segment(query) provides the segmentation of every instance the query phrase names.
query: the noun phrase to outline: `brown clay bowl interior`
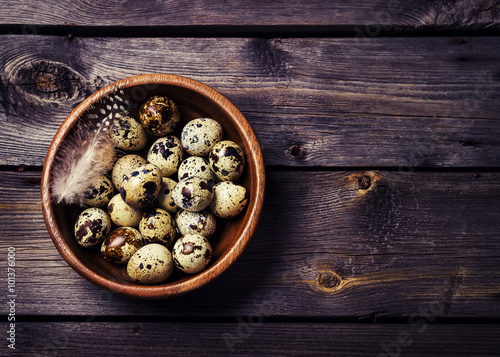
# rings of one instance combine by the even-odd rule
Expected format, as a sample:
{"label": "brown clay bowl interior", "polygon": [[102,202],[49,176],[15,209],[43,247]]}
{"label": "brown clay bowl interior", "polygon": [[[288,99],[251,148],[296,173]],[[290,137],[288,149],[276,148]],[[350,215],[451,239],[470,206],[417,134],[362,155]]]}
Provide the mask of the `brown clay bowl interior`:
{"label": "brown clay bowl interior", "polygon": [[[151,74],[132,77],[116,82],[98,91],[82,102],[67,118],[56,133],[47,153],[44,165],[41,184],[42,206],[47,228],[56,247],[64,259],[81,275],[95,284],[114,292],[141,298],[165,298],[185,293],[205,285],[226,270],[242,252],[253,234],[262,208],[264,193],[265,177],[263,160],[258,141],[250,125],[238,109],[217,91],[197,81],[184,77],[165,74]],[[140,104],[153,95],[169,96],[176,102],[181,112],[181,121],[173,134],[178,136],[181,129],[189,120],[200,117],[210,117],[218,121],[223,127],[225,139],[233,140],[241,146],[244,152],[246,161],[244,172],[238,183],[245,186],[250,195],[248,205],[244,211],[234,218],[223,220],[218,218],[216,232],[210,240],[213,248],[213,257],[208,267],[198,274],[189,275],[176,270],[164,283],[153,285],[144,285],[136,283],[126,275],[126,265],[115,265],[104,260],[96,248],[90,250],[79,246],[74,239],[74,225],[79,214],[84,208],[52,203],[50,188],[51,174],[57,153],[63,141],[70,139],[74,132],[76,122],[85,120],[85,111],[90,105],[99,106],[102,98],[122,88],[132,104],[132,114],[137,114]],[[156,139],[151,136],[150,144]]]}

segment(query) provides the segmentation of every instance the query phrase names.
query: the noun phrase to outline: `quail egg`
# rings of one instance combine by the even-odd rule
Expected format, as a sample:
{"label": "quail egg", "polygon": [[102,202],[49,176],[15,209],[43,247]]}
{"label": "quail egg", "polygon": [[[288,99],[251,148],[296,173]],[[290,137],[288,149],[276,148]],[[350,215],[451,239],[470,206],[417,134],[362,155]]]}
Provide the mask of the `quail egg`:
{"label": "quail egg", "polygon": [[184,127],[181,133],[181,139],[183,147],[190,155],[199,156],[206,156],[217,142],[221,141],[223,137],[223,130],[220,124],[212,118],[199,118],[189,121]]}
{"label": "quail egg", "polygon": [[150,98],[141,106],[139,119],[142,125],[147,132],[155,136],[163,136],[173,132],[180,119],[180,113],[178,108],[174,101],[167,97],[155,96]]}
{"label": "quail egg", "polygon": [[[109,140],[103,140],[100,144],[99,150],[101,163],[104,164],[103,170],[106,172],[111,171],[117,159],[116,150],[114,146],[109,137],[105,136]],[[89,145],[89,141],[87,140],[81,145],[85,147],[85,146]]]}
{"label": "quail egg", "polygon": [[131,227],[120,227],[109,233],[103,242],[101,248],[101,253],[104,258],[105,259],[113,263],[120,264],[125,264],[136,251],[144,245],[142,237],[139,231]]}
{"label": "quail egg", "polygon": [[156,205],[170,213],[175,213],[180,209],[175,203],[172,198],[172,192],[177,183],[177,182],[172,179],[167,177],[163,177],[162,180],[160,191],[155,201]]}
{"label": "quail egg", "polygon": [[172,193],[172,197],[177,206],[185,210],[192,211],[200,211],[206,208],[212,200],[213,196],[213,181],[204,179],[199,177],[191,177],[180,181],[175,187]]}
{"label": "quail egg", "polygon": [[185,235],[193,233],[201,235],[208,239],[214,234],[216,227],[216,220],[213,214],[207,211],[191,212],[183,210],[178,212],[175,219],[177,227],[181,235]]}
{"label": "quail egg", "polygon": [[208,163],[204,158],[196,156],[191,156],[186,159],[182,161],[178,169],[178,179],[181,180],[186,178],[195,176],[207,179],[208,180],[213,179],[211,170],[210,169]]}
{"label": "quail egg", "polygon": [[212,170],[220,181],[236,181],[242,174],[245,162],[243,152],[240,146],[234,142],[229,140],[225,140],[214,145],[209,155],[209,162],[211,170]]}
{"label": "quail egg", "polygon": [[123,178],[129,173],[141,166],[147,163],[146,159],[138,155],[134,154],[130,154],[122,157],[116,162],[113,168],[111,176],[112,181],[115,188],[119,191]]}
{"label": "quail egg", "polygon": [[122,198],[127,204],[137,208],[141,208],[145,207],[155,199],[160,191],[162,175],[159,168],[155,165],[148,163],[136,169],[125,176],[120,187],[120,194]]}
{"label": "quail egg", "polygon": [[147,143],[147,135],[144,129],[136,119],[130,116],[122,114],[116,114],[113,123],[107,132],[111,141],[116,147],[125,151],[137,151],[143,149]]}
{"label": "quail egg", "polygon": [[93,207],[101,207],[105,206],[114,195],[114,188],[112,182],[104,175],[100,175],[95,182],[92,182],[85,193],[82,201],[85,205]]}
{"label": "quail egg", "polygon": [[214,197],[210,205],[210,209],[217,217],[226,218],[230,218],[235,216],[238,214],[244,209],[248,202],[248,194],[245,188],[230,181],[218,182],[214,187]]}
{"label": "quail egg", "polygon": [[175,221],[168,212],[160,208],[150,208],[145,210],[139,223],[139,230],[145,243],[158,243],[168,247],[172,244],[175,236]]}
{"label": "quail egg", "polygon": [[103,240],[110,232],[112,223],[107,213],[101,208],[92,207],[85,210],[80,214],[74,228],[75,236],[76,240],[80,246],[88,248],[101,244]]}
{"label": "quail egg", "polygon": [[110,218],[114,224],[120,227],[127,226],[134,227],[138,227],[140,221],[142,217],[143,209],[135,208],[125,203],[119,193],[112,198],[108,204],[107,209],[108,214]]}
{"label": "quail egg", "polygon": [[165,247],[159,244],[153,243],[144,246],[137,250],[129,260],[127,264],[127,274],[135,281],[142,284],[152,284],[159,283],[167,279],[171,274],[174,267],[170,251]]}
{"label": "quail egg", "polygon": [[183,149],[180,140],[174,136],[166,136],[156,140],[148,151],[147,158],[148,163],[154,164],[159,167],[164,177],[168,177],[177,172],[179,164],[180,164],[183,158]]}
{"label": "quail egg", "polygon": [[174,265],[182,271],[189,274],[194,274],[199,272],[207,266],[212,256],[212,248],[208,240],[204,237],[198,234],[187,234],[176,241],[172,250],[172,253]]}

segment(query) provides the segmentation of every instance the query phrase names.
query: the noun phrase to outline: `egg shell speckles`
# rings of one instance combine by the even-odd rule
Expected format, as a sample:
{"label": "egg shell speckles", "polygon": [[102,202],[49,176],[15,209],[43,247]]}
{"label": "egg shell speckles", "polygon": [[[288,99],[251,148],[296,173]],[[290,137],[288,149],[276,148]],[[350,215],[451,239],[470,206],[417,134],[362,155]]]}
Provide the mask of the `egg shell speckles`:
{"label": "egg shell speckles", "polygon": [[107,211],[110,218],[115,225],[119,226],[123,226],[138,227],[140,221],[142,217],[143,209],[135,208],[125,203],[119,193],[112,198],[108,204]]}
{"label": "egg shell speckles", "polygon": [[193,120],[192,120],[185,125],[181,133],[181,139],[183,147],[190,155],[199,156],[206,156],[215,144],[222,140],[223,136],[223,130],[220,124],[212,118],[198,118]]}
{"label": "egg shell speckles", "polygon": [[172,197],[177,206],[185,210],[192,211],[200,211],[208,207],[213,198],[213,181],[197,177],[191,177],[180,181],[175,187],[172,193]]}
{"label": "egg shell speckles", "polygon": [[177,183],[176,181],[172,179],[167,177],[163,177],[162,180],[160,191],[155,202],[156,205],[163,209],[172,214],[176,213],[180,209],[175,203],[172,198],[172,193]]}
{"label": "egg shell speckles", "polygon": [[248,202],[249,197],[246,188],[229,181],[217,183],[214,187],[214,197],[210,205],[210,208],[217,217],[224,218],[230,218],[236,216],[244,209]]}
{"label": "egg shell speckles", "polygon": [[240,146],[234,142],[229,140],[224,140],[215,145],[210,152],[209,157],[209,162],[211,170],[212,170],[220,181],[235,181],[240,177],[243,171],[245,163],[243,152]]}
{"label": "egg shell speckles", "polygon": [[177,227],[179,231],[182,235],[193,234],[198,234],[203,236],[208,239],[213,235],[216,229],[216,220],[213,214],[207,211],[191,212],[183,210],[178,212],[175,219]]}
{"label": "egg shell speckles", "polygon": [[125,264],[136,251],[144,245],[142,237],[139,231],[131,227],[120,227],[109,233],[103,242],[101,248],[101,255],[107,260],[113,263],[120,264]]}
{"label": "egg shell speckles", "polygon": [[114,146],[125,151],[137,151],[143,149],[147,144],[147,135],[141,124],[134,118],[130,116],[121,114],[117,114],[114,119],[110,129],[107,133]]}
{"label": "egg shell speckles", "polygon": [[93,207],[102,207],[106,206],[114,194],[114,187],[110,179],[103,175],[102,175],[97,178],[96,182],[91,183],[91,184],[85,193],[82,201],[85,205]]}
{"label": "egg shell speckles", "polygon": [[161,136],[169,134],[173,132],[180,119],[180,113],[178,108],[174,101],[167,97],[155,96],[150,98],[140,107],[139,118],[142,125],[145,130],[152,135],[157,136]]}
{"label": "egg shell speckles", "polygon": [[120,189],[120,194],[123,200],[129,205],[138,208],[144,208],[156,198],[160,190],[162,176],[160,170],[156,165],[150,164],[146,164],[138,168],[126,175],[122,182]]}
{"label": "egg shell speckles", "polygon": [[115,164],[112,171],[111,178],[115,189],[119,191],[122,182],[124,177],[129,173],[141,166],[147,163],[146,159],[138,155],[134,154],[129,154],[131,155],[126,155],[120,158]]}
{"label": "egg shell speckles", "polygon": [[99,152],[102,156],[101,155],[102,160],[101,161],[107,165],[104,168],[106,172],[111,171],[117,159],[117,153],[115,148],[108,136],[107,138],[109,139],[103,142],[103,146],[99,148]]}
{"label": "egg shell speckles", "polygon": [[145,210],[139,223],[139,230],[144,240],[145,244],[152,243],[158,243],[168,247],[172,244],[175,237],[175,221],[171,215],[166,211],[160,208],[149,208]]}
{"label": "egg shell speckles", "polygon": [[90,248],[95,246],[101,244],[105,237],[110,233],[112,223],[107,213],[101,208],[92,207],[85,210],[80,214],[75,224],[74,230],[75,234],[75,238],[79,245],[86,248]]}
{"label": "egg shell speckles", "polygon": [[204,178],[208,180],[214,180],[213,174],[209,167],[208,162],[204,158],[196,156],[191,156],[182,161],[178,169],[178,176],[179,180],[185,179],[189,177],[193,177],[194,176]]}
{"label": "egg shell speckles", "polygon": [[156,140],[148,151],[147,158],[148,163],[154,164],[159,167],[162,173],[163,177],[168,177],[177,172],[179,166],[183,159],[184,154],[180,140],[174,136],[166,136]]}
{"label": "egg shell speckles", "polygon": [[169,250],[160,244],[153,243],[141,247],[129,260],[127,264],[127,274],[135,281],[142,284],[154,284],[159,283],[167,279],[171,274],[174,268],[172,256]]}
{"label": "egg shell speckles", "polygon": [[203,236],[196,234],[188,234],[178,239],[174,245],[172,253],[174,264],[180,270],[188,274],[194,274],[203,270],[208,264],[212,256],[212,248],[208,240]]}

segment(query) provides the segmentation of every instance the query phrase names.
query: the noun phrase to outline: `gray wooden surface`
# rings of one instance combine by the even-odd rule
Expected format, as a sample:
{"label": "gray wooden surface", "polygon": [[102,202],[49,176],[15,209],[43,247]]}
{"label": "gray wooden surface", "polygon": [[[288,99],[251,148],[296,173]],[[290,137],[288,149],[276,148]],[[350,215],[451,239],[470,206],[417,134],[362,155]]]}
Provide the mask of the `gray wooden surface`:
{"label": "gray wooden surface", "polygon": [[70,41],[65,37],[6,35],[2,42],[5,49],[0,55],[3,100],[0,110],[3,130],[0,134],[1,165],[42,165],[52,136],[73,107],[97,89],[116,80],[142,73],[176,73],[199,80],[217,89],[230,99],[246,116],[258,136],[267,164],[275,166],[380,167],[498,167],[500,163],[500,150],[497,118],[500,111],[500,94],[498,65],[500,42],[499,37],[437,38],[376,38],[361,42],[352,38],[293,38],[268,40],[255,38],[76,38]]}
{"label": "gray wooden surface", "polygon": [[[224,355],[346,355],[351,356],[498,355],[500,276],[500,44],[499,29],[500,5],[494,1],[341,2],[337,1],[203,1],[87,2],[3,1],[0,16],[0,264],[4,285],[0,313],[8,329],[7,252],[15,247],[16,351],[9,349],[5,337],[0,354],[67,356],[156,354],[217,356]],[[67,265],[55,248],[46,229],[40,207],[40,177],[47,148],[60,124],[77,104],[93,92],[114,81],[137,74],[156,72],[184,75],[206,83],[230,99],[243,113],[257,133],[266,165],[267,191],[263,215],[251,243],[237,262],[213,283],[189,295],[164,301],[143,301],[112,294],[87,282]]]}
{"label": "gray wooden surface", "polygon": [[[500,222],[497,218],[500,192],[499,174],[357,171],[349,172],[271,171],[266,175],[269,185],[264,212],[256,233],[245,253],[229,271],[209,286],[186,296],[165,301],[137,301],[103,291],[78,276],[57,253],[45,229],[38,196],[40,174],[36,172],[4,172],[0,177],[3,210],[9,209],[9,220],[3,220],[0,226],[3,234],[10,239],[0,241],[3,252],[11,245],[17,246],[19,306],[25,315],[122,316],[215,317],[227,317],[251,314],[265,314],[271,316],[351,317],[380,313],[385,316],[405,317],[434,302],[444,305],[439,317],[475,317],[488,318],[498,315],[497,299],[500,280],[498,261]],[[362,186],[363,178],[369,178],[371,187]]]}
{"label": "gray wooden surface", "polygon": [[421,27],[449,27],[455,30],[474,28],[498,28],[499,15],[497,2],[492,0],[448,1],[417,0],[409,1],[373,1],[359,0],[355,2],[310,0],[258,0],[253,2],[239,1],[226,1],[214,2],[205,0],[189,1],[168,1],[150,0],[139,3],[125,0],[104,1],[60,0],[47,3],[42,0],[6,0],[2,2],[3,11],[0,15],[1,24],[23,24],[25,32],[37,32],[37,25],[114,26],[130,27],[135,26],[157,27],[162,26],[190,26],[231,25],[237,27],[280,25],[309,26],[366,26],[369,34],[375,34],[384,28],[405,27],[413,31]]}
{"label": "gray wooden surface", "polygon": [[[438,325],[429,323],[426,319],[420,318],[407,325],[382,324],[382,325],[347,323],[332,324],[324,323],[307,324],[307,329],[303,324],[293,323],[266,323],[258,316],[244,317],[232,323],[209,323],[169,322],[162,324],[151,322],[89,322],[25,323],[20,330],[21,336],[26,339],[26,350],[34,355],[62,355],[95,356],[95,345],[105,346],[105,350],[112,355],[123,355],[125,347],[128,355],[166,354],[175,354],[199,355],[274,356],[283,355],[286,350],[291,356],[358,356],[362,355],[441,356],[445,354],[459,356],[495,355],[500,347],[497,327],[490,325]],[[131,338],[141,342],[130,344]],[[110,333],[118,329],[119,333]]]}

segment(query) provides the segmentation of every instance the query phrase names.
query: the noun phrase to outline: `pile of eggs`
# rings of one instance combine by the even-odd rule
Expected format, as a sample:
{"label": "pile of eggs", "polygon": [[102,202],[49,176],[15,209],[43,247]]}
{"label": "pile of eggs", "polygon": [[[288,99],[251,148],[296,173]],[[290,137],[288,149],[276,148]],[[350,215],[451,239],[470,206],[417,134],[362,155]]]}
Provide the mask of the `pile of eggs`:
{"label": "pile of eggs", "polygon": [[[112,263],[126,265],[127,274],[136,282],[144,284],[153,284],[165,281],[176,268],[187,274],[199,273],[208,265],[212,256],[212,247],[209,241],[215,231],[218,218],[225,219],[238,215],[248,203],[248,194],[245,188],[237,183],[246,164],[242,148],[234,142],[223,138],[223,129],[218,122],[210,118],[199,118],[189,121],[180,132],[180,137],[172,135],[180,120],[180,112],[174,101],[168,97],[154,96],[145,101],[140,108],[138,120],[124,113],[116,115],[115,122],[107,132],[108,137],[116,148],[127,154],[118,159],[108,174],[91,183],[83,203],[88,207],[79,215],[74,228],[76,240],[80,246],[87,248],[99,247],[103,258]],[[139,154],[147,149],[148,135],[155,140],[144,155]]]}

